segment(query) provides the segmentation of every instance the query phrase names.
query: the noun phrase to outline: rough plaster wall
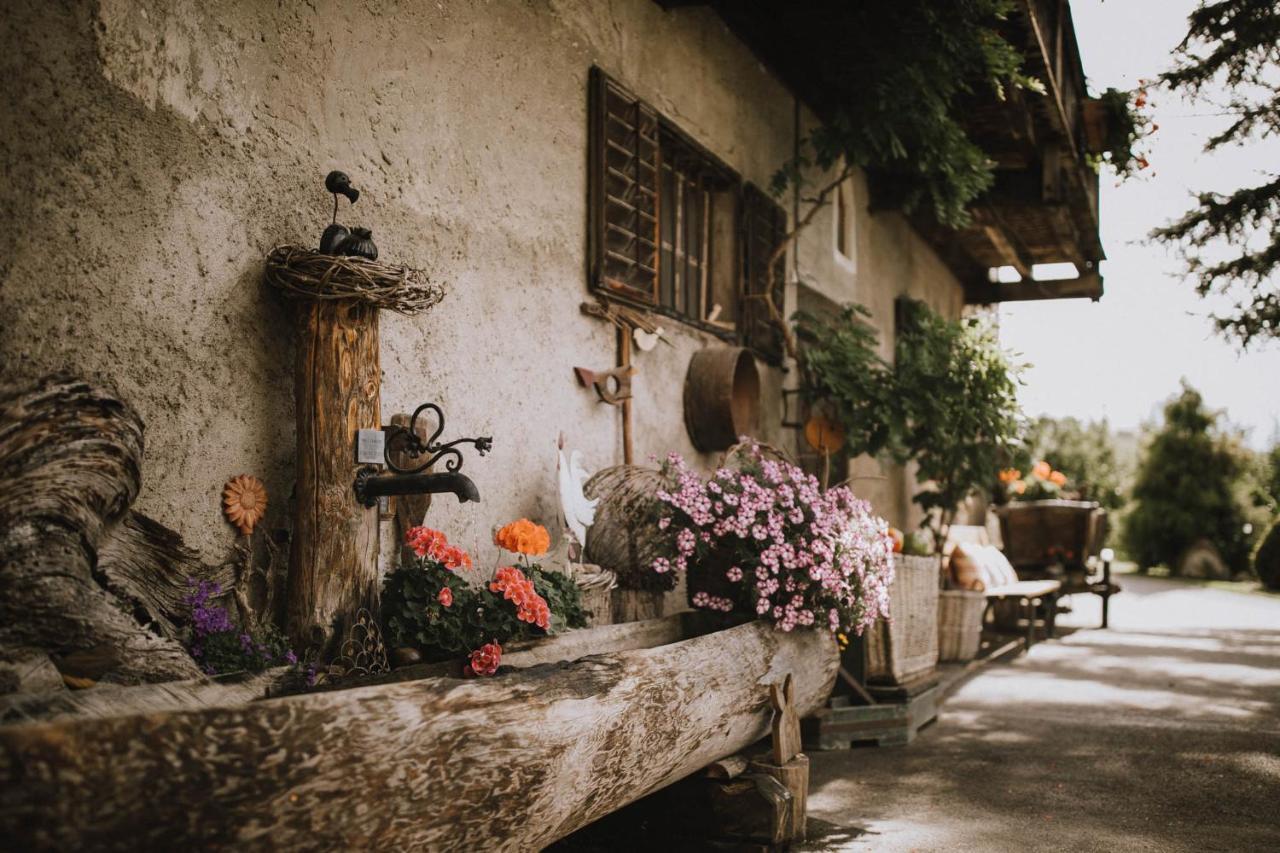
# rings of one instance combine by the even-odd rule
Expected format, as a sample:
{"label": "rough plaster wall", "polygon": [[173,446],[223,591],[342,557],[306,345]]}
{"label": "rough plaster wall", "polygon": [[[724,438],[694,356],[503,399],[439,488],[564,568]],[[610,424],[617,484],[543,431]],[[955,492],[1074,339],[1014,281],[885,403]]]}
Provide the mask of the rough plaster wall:
{"label": "rough plaster wall", "polygon": [[[396,3],[126,2],[48,4],[29,0],[6,4],[3,98],[9,119],[0,130],[0,203],[15,221],[0,240],[0,359],[5,379],[66,368],[110,380],[149,424],[141,509],[171,525],[210,556],[223,554],[233,537],[218,515],[218,491],[227,477],[246,471],[264,477],[273,498],[269,525],[287,524],[294,452],[292,311],[261,285],[262,258],[278,242],[314,243],[329,213],[319,180],[331,168],[345,168],[365,194],[341,219],[372,226],[384,257],[420,266],[450,289],[445,302],[424,317],[381,316],[384,415],[436,400],[448,414],[447,436],[493,434],[494,453],[466,464],[484,499],[477,507],[438,498],[429,519],[470,548],[486,543],[491,527],[523,514],[549,523],[554,516],[554,441],[561,429],[594,469],[621,461],[618,414],[572,383],[571,366],[608,367],[615,358],[614,330],[579,313],[585,290],[586,76],[593,61],[620,78],[750,180],[763,184],[791,151],[793,99],[705,8],[665,12],[652,0]],[[704,336],[667,321],[674,346],[636,354],[636,459],[674,449],[692,455],[680,413],[683,370]],[[860,222],[857,297],[879,312],[901,288],[943,299],[951,280],[896,216]],[[789,441],[778,426],[781,373],[764,368],[766,440]]]}

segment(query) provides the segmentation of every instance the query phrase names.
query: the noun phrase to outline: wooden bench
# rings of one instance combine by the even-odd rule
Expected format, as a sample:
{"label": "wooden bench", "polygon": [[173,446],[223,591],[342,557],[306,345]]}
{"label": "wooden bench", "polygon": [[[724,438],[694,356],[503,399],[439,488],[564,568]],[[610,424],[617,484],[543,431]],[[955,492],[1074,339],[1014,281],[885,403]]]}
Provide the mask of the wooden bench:
{"label": "wooden bench", "polygon": [[[1011,567],[1005,566],[1002,573],[1015,577],[1016,581],[990,585],[982,590],[987,602],[987,613],[991,612],[1000,602],[1013,602],[1016,618],[1026,618],[1026,641],[1028,648],[1035,643],[1035,625],[1037,612],[1042,606],[1045,613],[1044,621],[1046,638],[1054,638],[1058,596],[1063,594],[1062,584],[1059,580],[1025,578],[1014,569],[1010,572]],[[974,525],[952,525],[944,551],[949,561],[957,546],[990,546],[990,537],[985,527]]]}
{"label": "wooden bench", "polygon": [[1035,643],[1035,630],[1036,612],[1043,605],[1045,613],[1044,619],[1046,639],[1054,639],[1057,607],[1057,600],[1062,591],[1062,584],[1055,580],[1020,580],[1016,582],[983,590],[989,611],[997,601],[1015,601],[1019,612],[1027,619],[1026,644],[1029,649]]}

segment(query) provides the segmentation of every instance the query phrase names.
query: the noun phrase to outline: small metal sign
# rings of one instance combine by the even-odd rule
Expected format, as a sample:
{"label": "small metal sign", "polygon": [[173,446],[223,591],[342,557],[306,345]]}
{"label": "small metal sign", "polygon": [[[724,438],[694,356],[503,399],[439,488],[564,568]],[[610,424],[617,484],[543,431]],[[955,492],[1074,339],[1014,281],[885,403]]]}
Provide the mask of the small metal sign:
{"label": "small metal sign", "polygon": [[372,464],[379,465],[384,464],[385,434],[381,429],[359,429],[357,435],[356,462],[360,464]]}

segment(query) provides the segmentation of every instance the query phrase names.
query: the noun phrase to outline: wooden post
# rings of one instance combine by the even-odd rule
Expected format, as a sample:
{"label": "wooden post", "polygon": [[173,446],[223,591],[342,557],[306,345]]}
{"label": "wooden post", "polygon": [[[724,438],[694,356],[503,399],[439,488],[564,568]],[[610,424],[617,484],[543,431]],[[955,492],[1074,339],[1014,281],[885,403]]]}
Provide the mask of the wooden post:
{"label": "wooden post", "polygon": [[[622,420],[623,458],[624,464],[629,465],[633,464],[632,412],[632,399],[629,395],[621,402]],[[618,341],[618,367],[628,369],[631,365],[631,342],[632,328],[624,324],[620,324],[617,329]]]}
{"label": "wooden post", "polygon": [[360,505],[353,492],[357,430],[380,427],[380,372],[378,307],[348,299],[305,302],[299,307],[296,383],[297,458],[294,531],[288,578],[287,630],[297,649],[319,646],[325,652],[359,607],[376,608],[378,589],[378,510]]}

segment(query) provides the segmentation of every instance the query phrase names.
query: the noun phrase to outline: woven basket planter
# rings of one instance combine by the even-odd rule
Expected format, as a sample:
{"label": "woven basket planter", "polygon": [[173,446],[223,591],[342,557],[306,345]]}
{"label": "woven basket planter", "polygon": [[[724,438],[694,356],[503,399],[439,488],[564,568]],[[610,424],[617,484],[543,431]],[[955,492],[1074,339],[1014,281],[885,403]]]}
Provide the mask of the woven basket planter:
{"label": "woven basket planter", "polygon": [[895,554],[895,577],[890,589],[890,618],[877,623],[866,635],[867,662],[866,673],[869,681],[902,684],[935,669],[938,659],[938,615],[940,560],[937,556],[921,557]]}
{"label": "woven basket planter", "polygon": [[613,624],[612,595],[617,582],[614,572],[589,564],[580,564],[572,567],[572,574],[579,590],[582,607],[589,613],[587,627],[595,627]]}
{"label": "woven basket planter", "polygon": [[938,610],[938,646],[940,662],[968,662],[976,657],[981,642],[982,622],[986,601],[984,593],[966,590],[944,590],[939,593]]}

